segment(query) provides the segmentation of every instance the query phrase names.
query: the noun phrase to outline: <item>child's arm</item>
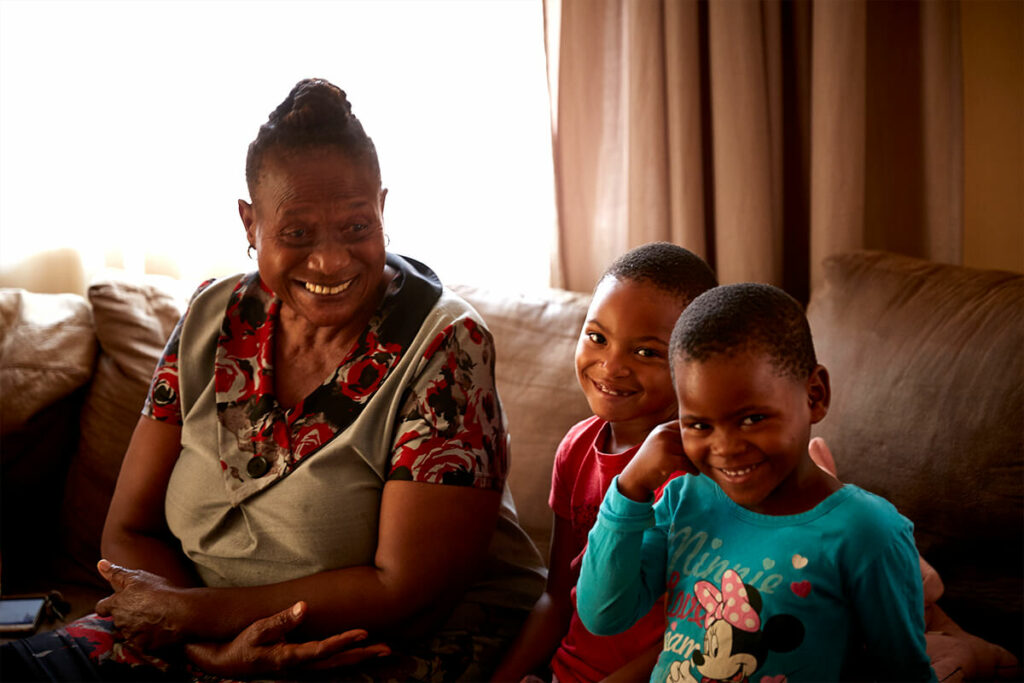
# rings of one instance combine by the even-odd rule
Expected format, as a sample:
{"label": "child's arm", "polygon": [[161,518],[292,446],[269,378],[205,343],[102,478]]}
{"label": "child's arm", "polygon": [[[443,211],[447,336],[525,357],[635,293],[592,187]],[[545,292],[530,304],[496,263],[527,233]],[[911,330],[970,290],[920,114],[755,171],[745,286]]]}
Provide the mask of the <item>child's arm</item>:
{"label": "child's arm", "polygon": [[492,677],[492,681],[518,681],[531,672],[548,663],[568,630],[573,612],[571,590],[577,580],[577,571],[572,569],[571,562],[580,552],[573,540],[571,522],[555,513],[550,551],[548,577],[545,591],[538,600],[518,636]]}
{"label": "child's arm", "polygon": [[620,475],[614,478],[603,500],[596,523],[591,530],[577,588],[577,612],[587,629],[596,635],[609,635],[624,631],[649,611],[655,600],[665,591],[665,563],[666,541],[663,530],[655,525],[655,515],[652,504],[654,492],[675,472],[682,471],[696,474],[696,469],[684,454],[678,420],[658,426],[648,435],[635,456]]}
{"label": "child's arm", "polygon": [[895,534],[889,546],[853,579],[853,605],[863,632],[865,643],[864,660],[877,680],[908,681],[937,681],[926,651],[923,596],[920,566],[910,523],[906,522],[904,528]]}
{"label": "child's arm", "polygon": [[602,503],[597,520],[590,532],[577,587],[577,612],[585,627],[595,635],[612,635],[626,630],[650,610],[654,602],[665,590],[665,563],[666,541],[663,530],[656,527],[652,501],[636,502],[620,494],[617,476],[612,482]]}

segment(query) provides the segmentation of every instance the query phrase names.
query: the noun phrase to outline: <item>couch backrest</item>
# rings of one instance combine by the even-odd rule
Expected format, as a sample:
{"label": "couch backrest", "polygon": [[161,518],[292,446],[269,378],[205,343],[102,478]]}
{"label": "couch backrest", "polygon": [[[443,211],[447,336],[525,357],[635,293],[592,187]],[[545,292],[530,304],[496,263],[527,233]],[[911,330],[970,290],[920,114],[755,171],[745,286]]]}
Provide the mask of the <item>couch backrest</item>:
{"label": "couch backrest", "polygon": [[87,291],[100,352],[79,419],[80,436],[77,451],[69,468],[61,514],[62,547],[66,554],[61,560],[60,571],[64,580],[105,587],[94,567],[100,555],[99,540],[122,460],[142,406],[152,374],[166,341],[184,308],[184,297],[167,283],[137,282],[110,280],[92,284]]}
{"label": "couch backrest", "polygon": [[555,451],[570,426],[592,415],[575,377],[574,350],[590,301],[590,295],[554,290],[533,294],[507,294],[476,287],[456,285],[452,287],[481,314],[495,338],[497,387],[508,418],[512,460],[509,483],[521,524],[537,545],[543,557],[547,559],[553,518],[548,502]]}
{"label": "couch backrest", "polygon": [[823,286],[813,293],[808,313],[820,362],[830,370],[833,389],[831,412],[816,430],[833,449],[840,477],[887,498],[914,523],[919,551],[940,573],[947,589],[941,604],[966,630],[1018,650],[1021,640],[1022,582],[1024,575],[1024,313],[1024,275],[944,265],[880,252],[859,252],[827,258]]}

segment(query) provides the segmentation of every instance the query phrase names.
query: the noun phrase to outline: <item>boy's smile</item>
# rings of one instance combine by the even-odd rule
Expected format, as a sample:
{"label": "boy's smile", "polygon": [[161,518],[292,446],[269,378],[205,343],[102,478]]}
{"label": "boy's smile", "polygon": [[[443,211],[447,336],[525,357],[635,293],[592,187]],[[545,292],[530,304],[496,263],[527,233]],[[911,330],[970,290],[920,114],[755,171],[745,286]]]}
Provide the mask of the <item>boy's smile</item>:
{"label": "boy's smile", "polygon": [[811,425],[825,417],[829,396],[827,371],[819,365],[805,382],[779,372],[766,354],[757,350],[714,355],[704,361],[680,361],[676,366],[676,389],[678,393],[683,446],[687,456],[700,471],[714,480],[733,501],[751,510],[765,514],[794,514],[811,509],[838,486],[838,482],[824,475],[810,459],[807,452]]}
{"label": "boy's smile", "polygon": [[607,451],[617,452],[639,443],[654,426],[672,418],[676,413],[676,402],[667,360],[668,342],[675,322],[683,307],[676,297],[648,283],[608,277],[596,289],[576,349],[575,360],[578,379],[592,412],[611,424],[611,437],[604,447]]}

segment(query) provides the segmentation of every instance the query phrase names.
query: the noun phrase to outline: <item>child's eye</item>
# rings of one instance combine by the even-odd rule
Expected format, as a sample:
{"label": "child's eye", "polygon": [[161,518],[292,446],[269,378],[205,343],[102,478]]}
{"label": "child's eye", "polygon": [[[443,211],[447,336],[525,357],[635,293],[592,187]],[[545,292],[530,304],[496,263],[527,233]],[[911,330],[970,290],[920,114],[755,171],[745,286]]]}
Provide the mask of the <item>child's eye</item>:
{"label": "child's eye", "polygon": [[711,428],[707,423],[695,422],[690,422],[688,423],[683,423],[682,428],[695,431],[706,431]]}
{"label": "child's eye", "polygon": [[749,415],[743,418],[741,422],[741,426],[751,426],[760,422],[766,418],[766,416],[761,414],[756,414],[752,415]]}
{"label": "child's eye", "polygon": [[641,357],[646,358],[656,358],[660,357],[660,353],[654,349],[645,347],[641,347],[636,350],[636,354]]}
{"label": "child's eye", "polygon": [[604,335],[598,332],[587,332],[586,335],[590,341],[596,344],[604,344],[606,340],[605,339]]}

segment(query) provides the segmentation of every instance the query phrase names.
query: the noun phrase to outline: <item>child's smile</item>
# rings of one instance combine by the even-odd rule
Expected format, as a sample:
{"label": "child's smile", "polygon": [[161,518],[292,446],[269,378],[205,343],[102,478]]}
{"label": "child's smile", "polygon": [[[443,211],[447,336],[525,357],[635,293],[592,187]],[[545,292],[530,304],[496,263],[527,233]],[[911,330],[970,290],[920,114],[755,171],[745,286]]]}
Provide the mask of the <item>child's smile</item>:
{"label": "child's smile", "polygon": [[794,514],[811,508],[832,491],[831,478],[824,477],[807,455],[811,424],[820,420],[827,410],[827,377],[820,365],[806,382],[778,372],[768,356],[759,352],[739,351],[723,355],[715,355],[702,362],[682,361],[675,367],[683,444],[687,456],[701,472],[712,478],[733,501],[749,509],[766,514]]}

